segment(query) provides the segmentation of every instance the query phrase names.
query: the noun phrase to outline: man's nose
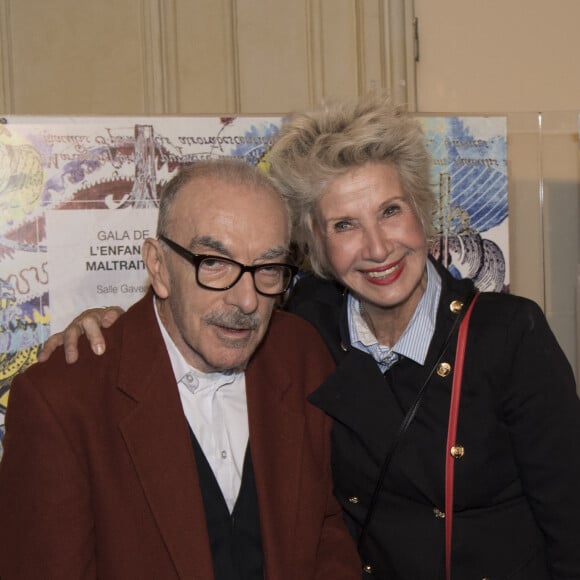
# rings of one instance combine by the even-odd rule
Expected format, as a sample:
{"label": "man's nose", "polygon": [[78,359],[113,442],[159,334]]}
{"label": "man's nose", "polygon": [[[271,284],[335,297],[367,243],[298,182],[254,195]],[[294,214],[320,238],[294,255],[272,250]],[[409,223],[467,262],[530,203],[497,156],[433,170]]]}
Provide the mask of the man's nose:
{"label": "man's nose", "polygon": [[238,307],[243,312],[247,314],[254,312],[258,306],[258,300],[259,296],[254,283],[252,273],[247,271],[243,273],[241,277],[233,287],[227,291],[227,302]]}

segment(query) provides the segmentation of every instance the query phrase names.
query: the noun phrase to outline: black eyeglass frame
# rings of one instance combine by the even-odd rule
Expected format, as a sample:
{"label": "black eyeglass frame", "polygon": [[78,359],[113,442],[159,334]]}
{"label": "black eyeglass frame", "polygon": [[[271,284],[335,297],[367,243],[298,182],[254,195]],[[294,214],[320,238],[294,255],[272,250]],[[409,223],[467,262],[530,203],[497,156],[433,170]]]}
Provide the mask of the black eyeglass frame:
{"label": "black eyeglass frame", "polygon": [[[299,269],[297,266],[286,263],[267,263],[250,266],[243,264],[229,258],[216,255],[196,254],[190,251],[163,235],[159,235],[158,239],[165,243],[167,246],[195,267],[196,281],[202,288],[214,291],[224,291],[230,289],[237,284],[245,272],[250,272],[256,292],[264,296],[273,297],[282,295],[287,291]],[[205,259],[211,259],[229,263],[234,265],[240,268],[240,272],[233,282],[223,288],[217,288],[205,285],[199,281],[199,266]],[[261,269],[269,268],[279,266],[290,270],[291,275],[285,288],[279,292],[271,293],[263,292],[257,287],[255,277],[255,272]]]}

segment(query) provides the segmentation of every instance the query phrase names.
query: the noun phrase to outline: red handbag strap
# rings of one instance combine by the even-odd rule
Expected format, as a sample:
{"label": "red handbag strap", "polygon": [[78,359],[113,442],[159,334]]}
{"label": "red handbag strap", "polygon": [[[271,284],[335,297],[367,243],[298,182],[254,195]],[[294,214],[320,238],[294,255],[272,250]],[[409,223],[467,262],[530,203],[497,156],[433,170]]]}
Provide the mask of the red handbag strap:
{"label": "red handbag strap", "polygon": [[479,293],[476,293],[471,301],[459,328],[451,395],[448,428],[446,451],[445,474],[445,553],[446,579],[450,580],[451,570],[451,549],[452,533],[454,474],[454,457],[452,453],[452,448],[456,443],[456,436],[464,358],[470,316]]}

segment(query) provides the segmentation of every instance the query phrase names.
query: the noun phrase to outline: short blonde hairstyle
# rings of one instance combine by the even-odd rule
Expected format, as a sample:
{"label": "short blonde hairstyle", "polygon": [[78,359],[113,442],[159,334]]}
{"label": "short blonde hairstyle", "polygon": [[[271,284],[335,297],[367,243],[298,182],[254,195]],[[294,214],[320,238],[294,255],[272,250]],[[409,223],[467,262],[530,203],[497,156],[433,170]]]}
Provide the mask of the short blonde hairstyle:
{"label": "short blonde hairstyle", "polygon": [[370,94],[358,99],[329,102],[312,111],[292,114],[282,126],[278,136],[268,154],[271,175],[288,201],[293,215],[295,240],[316,274],[325,277],[332,277],[332,270],[327,260],[321,237],[317,233],[317,208],[319,198],[337,178],[368,163],[379,163],[395,167],[400,175],[403,191],[409,196],[428,240],[433,234],[432,218],[435,202],[430,183],[431,162],[422,128],[417,120],[401,109],[394,107],[388,98],[380,95]]}

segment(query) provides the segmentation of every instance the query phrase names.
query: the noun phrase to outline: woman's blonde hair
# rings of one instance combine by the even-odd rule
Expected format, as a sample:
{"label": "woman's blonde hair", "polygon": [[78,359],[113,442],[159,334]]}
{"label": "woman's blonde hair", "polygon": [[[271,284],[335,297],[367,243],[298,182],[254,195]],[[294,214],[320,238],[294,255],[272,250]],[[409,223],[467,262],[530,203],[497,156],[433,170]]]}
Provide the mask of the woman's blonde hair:
{"label": "woman's blonde hair", "polygon": [[328,264],[321,237],[317,229],[317,202],[334,180],[352,170],[368,163],[380,163],[395,167],[399,174],[404,192],[411,200],[427,238],[432,237],[432,214],[434,207],[434,198],[430,184],[430,157],[426,147],[425,138],[419,122],[408,113],[393,106],[388,98],[380,95],[370,94],[358,99],[330,102],[312,111],[292,114],[282,126],[279,134],[268,154],[271,175],[288,201],[293,215],[295,240],[316,274],[325,277],[332,277],[332,270]]}

